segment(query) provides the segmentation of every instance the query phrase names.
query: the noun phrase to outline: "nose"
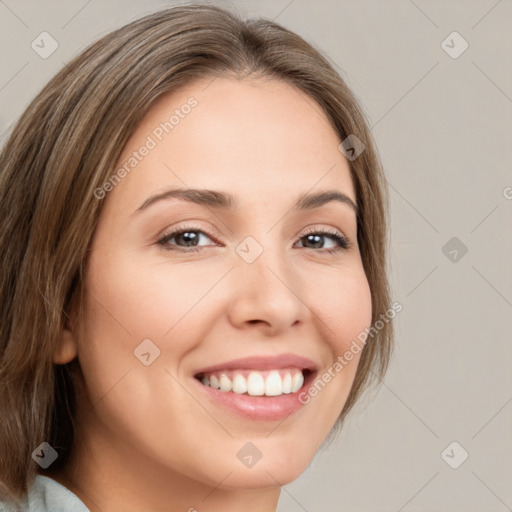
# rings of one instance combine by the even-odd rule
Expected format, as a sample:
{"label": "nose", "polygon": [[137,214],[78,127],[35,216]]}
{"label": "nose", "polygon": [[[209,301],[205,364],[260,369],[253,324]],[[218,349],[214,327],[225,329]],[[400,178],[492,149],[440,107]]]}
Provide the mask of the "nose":
{"label": "nose", "polygon": [[229,320],[236,328],[243,329],[256,328],[261,330],[265,335],[276,336],[307,321],[311,313],[306,303],[305,290],[300,278],[291,265],[286,260],[284,255],[278,255],[276,251],[266,249],[253,263],[239,262],[233,276],[235,283],[231,289],[233,293],[228,311]]}

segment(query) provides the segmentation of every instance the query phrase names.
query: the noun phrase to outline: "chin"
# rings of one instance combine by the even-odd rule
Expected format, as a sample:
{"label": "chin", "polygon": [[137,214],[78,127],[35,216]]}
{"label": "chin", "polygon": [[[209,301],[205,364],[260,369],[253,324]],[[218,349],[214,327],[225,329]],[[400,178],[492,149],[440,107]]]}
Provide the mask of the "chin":
{"label": "chin", "polygon": [[[315,454],[313,451],[309,451],[302,450],[297,444],[297,449],[292,452],[283,450],[275,450],[267,456],[263,453],[260,459],[251,466],[246,466],[238,460],[235,466],[230,461],[226,464],[225,471],[223,471],[226,475],[231,472],[220,487],[227,490],[246,489],[254,489],[280,486],[288,484],[298,478],[307,468],[311,462]],[[218,479],[219,471],[212,477]]]}

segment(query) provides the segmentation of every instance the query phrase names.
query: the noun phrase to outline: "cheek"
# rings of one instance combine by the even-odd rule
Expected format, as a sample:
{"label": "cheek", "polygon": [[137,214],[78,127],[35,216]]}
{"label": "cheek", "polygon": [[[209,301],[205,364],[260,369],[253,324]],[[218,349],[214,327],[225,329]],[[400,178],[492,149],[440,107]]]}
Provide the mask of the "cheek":
{"label": "cheek", "polygon": [[[217,314],[216,290],[211,290],[226,270],[206,265],[189,264],[169,265],[167,261],[149,264],[140,257],[112,252],[97,251],[91,253],[87,271],[86,297],[83,338],[86,342],[81,345],[80,361],[83,367],[102,377],[97,382],[110,377],[114,382],[126,370],[141,363],[135,358],[134,351],[145,339],[149,339],[161,350],[159,363],[174,368],[183,355],[194,348],[206,335],[211,328],[210,317]],[[105,381],[103,385],[108,386],[111,381]]]}
{"label": "cheek", "polygon": [[318,331],[321,332],[329,351],[327,366],[320,372],[302,397],[306,402],[310,400],[315,404],[315,416],[323,429],[319,438],[323,438],[334,424],[342,410],[354,382],[363,348],[361,333],[371,326],[372,314],[372,299],[369,284],[362,266],[358,267],[354,265],[350,271],[334,273],[328,279],[324,279],[324,285],[321,289],[311,287],[310,304],[315,307],[313,311]]}
{"label": "cheek", "polygon": [[132,258],[116,257],[112,255],[112,265],[99,255],[91,259],[90,271],[87,279],[90,293],[96,300],[90,300],[89,325],[102,329],[109,326],[120,332],[129,333],[135,339],[141,337],[152,337],[161,338],[178,324],[194,306],[202,296],[212,280],[206,273],[202,275],[189,268],[177,268],[172,269],[161,263],[150,265],[143,261]]}
{"label": "cheek", "polygon": [[308,293],[310,306],[315,313],[313,318],[318,318],[318,328],[329,342],[331,348],[336,355],[340,355],[348,349],[353,341],[366,329],[370,327],[372,318],[372,299],[369,284],[362,267],[351,272],[335,273],[323,279],[323,286],[311,287]]}

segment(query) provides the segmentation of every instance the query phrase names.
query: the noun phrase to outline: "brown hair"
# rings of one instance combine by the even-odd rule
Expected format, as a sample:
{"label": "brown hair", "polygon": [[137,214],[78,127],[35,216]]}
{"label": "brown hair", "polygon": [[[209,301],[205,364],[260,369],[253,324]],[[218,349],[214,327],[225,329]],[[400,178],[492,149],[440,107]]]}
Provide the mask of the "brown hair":
{"label": "brown hair", "polygon": [[[18,499],[26,493],[38,469],[30,454],[44,440],[60,454],[52,469],[65,463],[74,438],[73,420],[75,403],[74,371],[79,370],[77,359],[63,366],[52,363],[72,301],[83,293],[82,271],[102,206],[94,193],[111,175],[129,137],[158,97],[194,80],[226,73],[241,78],[250,74],[282,80],[305,92],[321,105],[341,140],[352,134],[363,142],[367,149],[350,163],[358,207],[358,243],[372,295],[372,324],[391,307],[386,268],[388,199],[386,184],[365,117],[347,85],[322,55],[296,34],[266,19],[242,20],[239,15],[205,4],[191,4],[158,11],[116,30],[91,45],[64,67],[42,90],[23,113],[0,154],[0,251],[2,255],[0,286],[0,495]],[[383,378],[392,352],[392,323],[387,321],[376,337],[369,337],[363,349],[355,380],[339,420],[339,425],[374,377]]]}

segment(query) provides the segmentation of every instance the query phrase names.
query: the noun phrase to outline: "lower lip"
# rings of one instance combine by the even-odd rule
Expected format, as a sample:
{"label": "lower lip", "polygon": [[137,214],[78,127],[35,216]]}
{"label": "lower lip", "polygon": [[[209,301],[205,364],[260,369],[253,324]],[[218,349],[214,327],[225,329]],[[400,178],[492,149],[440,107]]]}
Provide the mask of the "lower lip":
{"label": "lower lip", "polygon": [[273,397],[269,396],[251,396],[247,394],[239,394],[232,392],[224,392],[202,384],[200,381],[194,378],[194,380],[204,393],[217,405],[219,405],[248,419],[254,420],[271,421],[281,421],[305,405],[299,401],[299,396],[307,390],[315,375],[315,372],[308,374],[301,389],[296,392]]}

